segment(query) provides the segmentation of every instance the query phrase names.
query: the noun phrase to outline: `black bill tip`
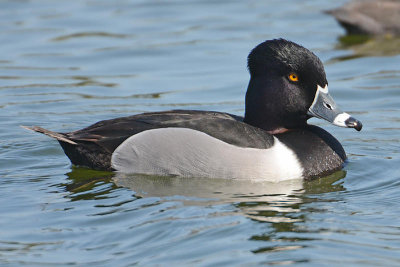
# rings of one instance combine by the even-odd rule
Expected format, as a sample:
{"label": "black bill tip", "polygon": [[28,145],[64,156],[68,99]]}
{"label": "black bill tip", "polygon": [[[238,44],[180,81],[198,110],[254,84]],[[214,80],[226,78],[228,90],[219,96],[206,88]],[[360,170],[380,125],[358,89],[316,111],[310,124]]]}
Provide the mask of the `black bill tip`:
{"label": "black bill tip", "polygon": [[345,122],[345,125],[350,128],[354,128],[358,131],[362,131],[361,130],[363,126],[362,123],[358,120],[352,117],[348,118]]}

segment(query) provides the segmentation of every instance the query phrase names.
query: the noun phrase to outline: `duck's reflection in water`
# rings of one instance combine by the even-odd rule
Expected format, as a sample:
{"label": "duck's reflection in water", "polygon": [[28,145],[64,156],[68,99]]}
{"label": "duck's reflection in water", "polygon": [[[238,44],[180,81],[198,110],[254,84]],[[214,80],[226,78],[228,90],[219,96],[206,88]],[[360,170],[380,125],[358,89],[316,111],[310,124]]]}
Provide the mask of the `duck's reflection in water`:
{"label": "duck's reflection in water", "polygon": [[108,172],[100,172],[87,169],[74,167],[68,175],[70,182],[62,185],[71,193],[66,196],[73,201],[89,199],[107,198],[108,194],[119,187],[129,188],[134,192],[134,198],[153,197],[159,197],[164,201],[177,200],[186,205],[215,205],[229,203],[236,207],[237,211],[254,220],[261,222],[269,222],[274,223],[303,221],[302,216],[297,214],[303,203],[317,202],[319,194],[345,190],[343,186],[338,181],[345,177],[346,171],[339,171],[329,176],[311,181],[304,181],[299,179],[284,181],[277,183],[246,180],[236,180],[200,178],[166,177],[161,176],[133,175]]}
{"label": "duck's reflection in water", "polygon": [[339,171],[332,175],[312,181],[306,182],[300,179],[284,181],[277,183],[246,180],[236,180],[200,178],[164,177],[156,176],[138,175],[116,174],[113,178],[114,183],[118,186],[129,188],[134,191],[136,196],[141,197],[148,197],[177,198],[187,205],[201,205],[231,203],[237,207],[239,212],[254,220],[262,222],[296,222],[303,219],[295,214],[300,208],[302,203],[312,201],[305,195],[344,190],[341,184],[334,183],[346,176],[344,171]]}
{"label": "duck's reflection in water", "polygon": [[[307,227],[310,214],[324,212],[318,208],[318,202],[337,201],[325,193],[341,191],[345,190],[342,184],[342,178],[346,176],[346,171],[339,171],[329,176],[311,181],[295,180],[284,181],[278,183],[220,179],[198,178],[167,177],[140,175],[132,175],[104,172],[98,172],[80,168],[74,168],[68,175],[70,183],[63,185],[71,193],[66,196],[72,200],[91,200],[100,199],[104,201],[108,199],[115,204],[109,206],[111,210],[106,212],[102,211],[98,215],[109,214],[120,210],[121,204],[130,206],[130,202],[143,198],[155,198],[155,202],[159,204],[163,202],[179,202],[178,208],[183,206],[194,206],[213,207],[220,211],[218,205],[222,205],[221,212],[212,216],[232,216],[241,215],[260,225],[261,229],[249,232],[248,240],[259,242],[257,249],[253,249],[252,253],[267,253],[288,250],[297,250],[305,247],[314,237],[310,232],[319,230]],[[134,192],[133,196],[124,194],[123,199],[116,197],[117,191],[127,187]],[[271,262],[285,263],[284,259],[271,259]],[[234,208],[227,212],[226,205]]]}

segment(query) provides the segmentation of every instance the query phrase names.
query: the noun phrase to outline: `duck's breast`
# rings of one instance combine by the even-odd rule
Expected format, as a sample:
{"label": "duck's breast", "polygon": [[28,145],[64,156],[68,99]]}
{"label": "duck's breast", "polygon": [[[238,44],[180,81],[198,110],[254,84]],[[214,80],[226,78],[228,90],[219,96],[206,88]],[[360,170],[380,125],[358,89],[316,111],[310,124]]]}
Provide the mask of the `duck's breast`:
{"label": "duck's breast", "polygon": [[303,174],[305,179],[310,179],[327,175],[341,169],[346,161],[346,154],[340,142],[328,132],[321,128],[313,125],[309,125],[303,129],[294,130],[275,136],[288,148],[295,153],[303,169]]}

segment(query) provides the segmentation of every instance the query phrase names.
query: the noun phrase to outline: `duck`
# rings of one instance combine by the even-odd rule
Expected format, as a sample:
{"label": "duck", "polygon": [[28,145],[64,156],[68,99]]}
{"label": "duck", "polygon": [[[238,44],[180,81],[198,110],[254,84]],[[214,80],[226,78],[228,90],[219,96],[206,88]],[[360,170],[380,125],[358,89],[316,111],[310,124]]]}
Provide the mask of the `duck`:
{"label": "duck", "polygon": [[353,0],[343,6],[330,10],[325,11],[334,17],[345,29],[348,34],[354,34],[376,36],[388,35],[395,36],[400,36],[400,0]]}
{"label": "duck", "polygon": [[101,121],[80,130],[64,133],[51,131],[38,126],[21,126],[27,129],[44,134],[57,140],[73,165],[82,166],[97,170],[112,171],[119,173],[164,176],[170,176],[257,180],[276,182],[294,179],[311,179],[328,175],[342,169],[347,159],[346,153],[339,141],[324,129],[306,122],[312,117],[323,119],[337,126],[361,130],[362,123],[339,108],[329,93],[328,83],[322,62],[314,53],[300,45],[286,39],[274,39],[264,41],[251,50],[247,60],[250,79],[245,97],[245,111],[243,117],[223,112],[195,110],[175,110],[145,113]]}

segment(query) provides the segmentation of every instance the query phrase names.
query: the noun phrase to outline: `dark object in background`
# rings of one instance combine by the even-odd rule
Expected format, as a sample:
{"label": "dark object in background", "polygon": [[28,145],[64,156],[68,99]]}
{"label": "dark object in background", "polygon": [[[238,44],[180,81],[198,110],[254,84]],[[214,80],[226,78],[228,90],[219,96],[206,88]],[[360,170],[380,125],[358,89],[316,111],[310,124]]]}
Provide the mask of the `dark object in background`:
{"label": "dark object in background", "polygon": [[346,30],[348,34],[382,35],[388,34],[393,35],[400,35],[400,0],[356,0],[336,9],[326,11],[326,13],[333,15],[336,19]]}

